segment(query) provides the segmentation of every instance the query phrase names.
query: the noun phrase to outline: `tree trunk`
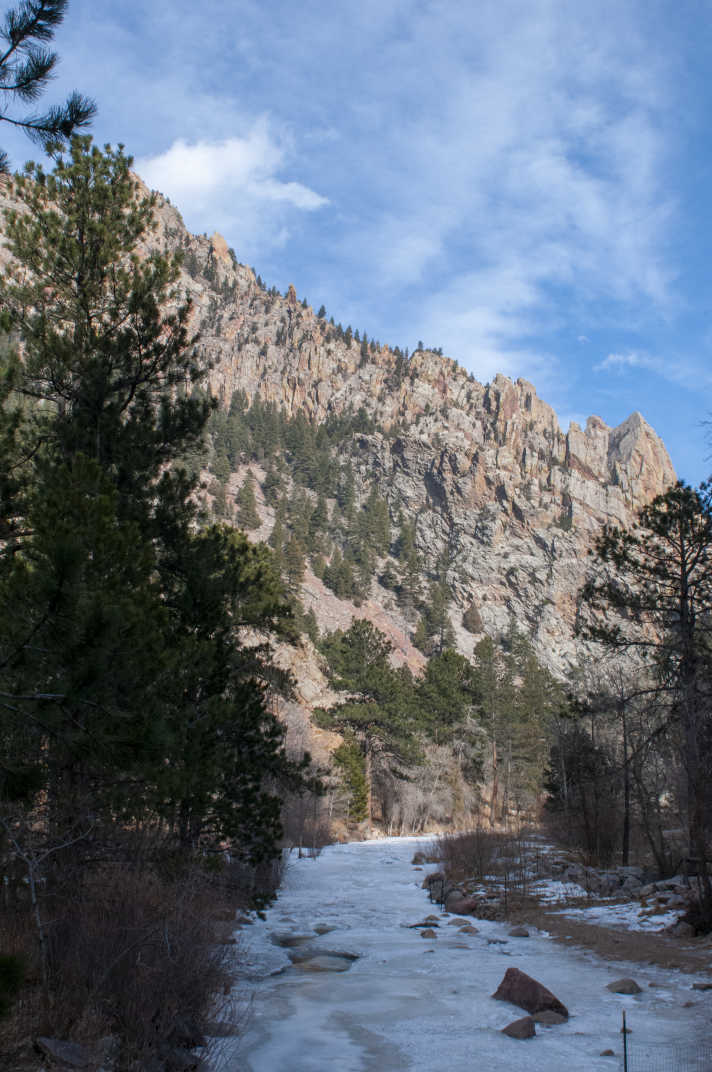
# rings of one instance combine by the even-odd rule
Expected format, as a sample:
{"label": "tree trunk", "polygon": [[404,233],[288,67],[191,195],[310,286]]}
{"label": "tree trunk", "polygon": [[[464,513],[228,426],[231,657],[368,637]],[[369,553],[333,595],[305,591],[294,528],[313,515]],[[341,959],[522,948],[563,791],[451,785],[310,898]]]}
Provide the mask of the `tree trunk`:
{"label": "tree trunk", "polygon": [[624,701],[621,705],[623,740],[623,764],[624,798],[622,844],[622,865],[627,867],[629,863],[630,845],[630,777],[628,747],[627,720]]}
{"label": "tree trunk", "polygon": [[498,795],[498,758],[496,741],[493,736],[492,745],[492,785],[489,820],[491,829],[495,826]]}

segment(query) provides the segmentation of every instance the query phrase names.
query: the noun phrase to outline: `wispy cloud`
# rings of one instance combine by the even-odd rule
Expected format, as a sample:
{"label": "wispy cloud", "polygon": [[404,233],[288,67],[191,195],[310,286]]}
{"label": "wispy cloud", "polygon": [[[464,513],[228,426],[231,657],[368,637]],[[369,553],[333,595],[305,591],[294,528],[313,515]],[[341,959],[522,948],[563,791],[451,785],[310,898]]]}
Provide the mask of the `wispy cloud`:
{"label": "wispy cloud", "polygon": [[329,203],[327,199],[301,183],[280,178],[286,162],[284,150],[270,132],[266,120],[259,120],[244,137],[234,137],[214,142],[202,140],[191,144],[180,138],[164,152],[137,160],[136,169],[147,184],[165,194],[186,210],[195,229],[213,230],[217,224],[232,232],[229,237],[239,246],[250,246],[259,233],[262,242],[278,241],[283,232],[285,210],[311,212]]}
{"label": "wispy cloud", "polygon": [[620,375],[633,372],[648,372],[670,383],[692,390],[708,389],[712,384],[712,373],[697,362],[676,355],[664,358],[658,355],[638,350],[609,353],[602,361],[593,366],[593,371],[597,373],[610,373]]}
{"label": "wispy cloud", "polygon": [[[626,14],[611,4],[597,21],[564,4],[524,5],[484,3],[476,12],[430,3],[411,15],[406,38],[382,40],[376,59],[380,68],[401,75],[382,85],[381,118],[354,113],[351,122],[368,127],[378,151],[366,180],[372,201],[368,213],[358,214],[358,191],[350,193],[355,225],[338,240],[348,248],[353,280],[366,289],[376,281],[384,300],[412,302],[406,312],[412,337],[431,338],[484,377],[499,371],[555,376],[556,359],[541,339],[557,327],[569,339],[577,336],[598,305],[614,305],[624,320],[630,308],[664,310],[675,304],[675,272],[665,253],[677,206],[662,182],[671,145],[663,130],[665,73],[658,55],[636,34]],[[404,68],[403,55],[424,57]],[[384,210],[373,213],[373,198]]]}
{"label": "wispy cloud", "polygon": [[665,363],[661,358],[644,352],[634,351],[629,351],[624,353],[611,353],[594,367],[595,372],[613,371],[619,373],[633,369],[645,369],[660,374],[665,373]]}

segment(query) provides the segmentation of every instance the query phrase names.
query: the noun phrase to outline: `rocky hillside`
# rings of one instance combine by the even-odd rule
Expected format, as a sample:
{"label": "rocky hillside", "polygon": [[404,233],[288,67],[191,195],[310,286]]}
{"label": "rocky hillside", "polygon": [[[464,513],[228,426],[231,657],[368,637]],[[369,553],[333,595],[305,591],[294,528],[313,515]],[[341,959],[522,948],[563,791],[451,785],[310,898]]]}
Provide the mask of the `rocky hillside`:
{"label": "rocky hillside", "polygon": [[[559,675],[578,661],[573,633],[577,595],[587,569],[587,549],[603,523],[627,524],[637,509],[676,479],[664,444],[638,412],[614,429],[595,416],[563,433],[553,412],[529,382],[497,376],[491,384],[480,384],[454,361],[424,349],[410,355],[344,330],[299,300],[292,286],[286,296],[267,290],[251,269],[240,264],[219,234],[209,238],[187,234],[177,210],[161,200],[155,241],[167,250],[182,249],[184,256],[183,282],[194,303],[193,322],[200,350],[212,361],[211,389],[227,407],[235,390],[273,402],[291,416],[300,411],[316,422],[361,407],[373,420],[378,431],[353,435],[348,447],[362,490],[375,482],[393,517],[416,518],[416,544],[425,565],[431,568],[445,548],[449,553],[447,581],[453,600],[449,613],[460,651],[469,654],[482,631],[494,636],[504,632],[512,619],[529,635],[542,662]],[[388,617],[388,594],[374,585],[370,602]],[[467,609],[480,632],[462,627],[462,615]],[[319,617],[322,600],[308,599]]]}
{"label": "rocky hillside", "polygon": [[[399,515],[415,521],[415,543],[427,575],[446,550],[451,622],[459,649],[469,655],[481,634],[501,635],[513,620],[531,638],[541,662],[560,675],[577,662],[577,643],[573,636],[578,591],[587,570],[587,549],[604,522],[627,524],[638,508],[676,479],[663,443],[638,412],[612,430],[597,416],[563,434],[553,410],[538,397],[531,382],[498,377],[484,385],[450,359],[420,348],[411,355],[343,329],[299,300],[292,286],[285,296],[267,288],[251,269],[239,263],[223,238],[189,235],[176,208],[159,197],[156,229],[149,242],[168,252],[180,250],[185,258],[176,302],[190,295],[198,350],[211,361],[210,388],[227,408],[236,390],[274,403],[290,417],[300,412],[317,424],[335,415],[362,410],[372,421],[369,433],[352,433],[341,454],[351,457],[359,500],[375,485],[394,521]],[[408,639],[408,626],[387,591],[375,583],[358,613],[379,621],[408,661],[417,663]],[[321,583],[307,570],[305,598],[322,625],[346,619],[352,608],[327,597]],[[262,538],[270,532],[270,510],[263,511]],[[462,616],[468,611],[469,630],[463,627]]]}

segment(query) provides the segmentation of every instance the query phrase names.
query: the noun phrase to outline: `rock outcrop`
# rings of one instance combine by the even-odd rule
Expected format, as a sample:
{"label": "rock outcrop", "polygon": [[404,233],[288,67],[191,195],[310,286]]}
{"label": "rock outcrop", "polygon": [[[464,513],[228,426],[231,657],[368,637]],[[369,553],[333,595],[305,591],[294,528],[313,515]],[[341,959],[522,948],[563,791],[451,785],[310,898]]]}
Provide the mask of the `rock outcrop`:
{"label": "rock outcrop", "polygon": [[[193,328],[199,335],[198,349],[211,361],[210,388],[227,406],[235,390],[275,403],[291,415],[301,411],[315,421],[361,408],[374,420],[378,432],[355,436],[351,448],[354,467],[364,489],[375,480],[395,519],[399,513],[417,520],[417,545],[430,567],[445,546],[452,552],[448,581],[454,597],[451,618],[460,650],[469,655],[482,634],[502,635],[513,619],[531,637],[540,659],[557,674],[564,674],[581,656],[573,635],[579,591],[588,569],[587,551],[603,524],[628,525],[638,509],[676,480],[663,443],[638,412],[614,429],[595,416],[563,433],[554,410],[539,398],[532,383],[500,376],[483,385],[451,359],[418,349],[410,358],[387,346],[352,341],[288,290],[286,297],[264,289],[250,268],[240,265],[219,234],[209,238],[188,235],[175,208],[159,199],[158,228],[152,239],[163,249],[184,251],[182,286],[193,302]],[[388,620],[387,593],[374,591],[368,617]],[[395,649],[416,669],[406,634]],[[319,618],[323,592],[306,599]],[[469,609],[468,628],[461,619]]]}
{"label": "rock outcrop", "polygon": [[[226,407],[236,389],[276,404],[291,415],[300,411],[315,421],[362,408],[379,431],[352,437],[351,460],[363,489],[376,483],[395,520],[400,513],[417,521],[416,544],[429,570],[446,546],[452,555],[447,578],[453,597],[451,619],[459,649],[468,655],[483,634],[502,635],[512,621],[531,638],[540,660],[560,676],[579,661],[580,646],[573,636],[579,591],[588,569],[587,550],[604,523],[628,525],[637,510],[676,479],[662,442],[638,412],[613,429],[596,416],[563,432],[553,409],[540,399],[531,383],[499,376],[483,385],[451,359],[420,349],[407,359],[399,350],[364,340],[357,342],[299,299],[293,286],[284,297],[266,289],[251,269],[239,263],[220,234],[210,237],[189,235],[177,210],[159,195],[155,227],[145,246],[183,254],[183,267],[173,303],[190,298],[197,351],[211,363],[210,388]],[[398,656],[416,670],[419,662],[388,593],[374,585],[369,607],[361,611],[395,636]],[[308,575],[307,604],[319,615],[327,605],[315,579]],[[8,184],[0,190],[0,208],[8,204]]]}

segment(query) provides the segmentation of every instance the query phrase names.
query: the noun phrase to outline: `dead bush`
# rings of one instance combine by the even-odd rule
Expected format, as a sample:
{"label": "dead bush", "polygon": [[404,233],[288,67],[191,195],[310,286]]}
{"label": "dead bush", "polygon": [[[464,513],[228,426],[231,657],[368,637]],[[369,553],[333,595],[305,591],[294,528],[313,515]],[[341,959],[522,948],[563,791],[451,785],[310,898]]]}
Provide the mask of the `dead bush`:
{"label": "dead bush", "polygon": [[456,882],[468,878],[475,878],[482,882],[486,875],[492,871],[493,860],[502,847],[505,835],[492,831],[480,825],[469,831],[453,834],[444,834],[439,839],[440,850],[443,867],[448,878]]}
{"label": "dead bush", "polygon": [[468,832],[441,835],[438,841],[440,848],[443,869],[449,881],[456,883],[473,879],[479,882],[493,881],[503,886],[506,892],[510,889],[525,893],[532,878],[540,870],[541,860],[539,854],[531,850],[525,830],[514,832],[502,832],[479,826]]}
{"label": "dead bush", "polygon": [[0,947],[5,951],[22,955],[27,966],[26,981],[0,1034],[0,1064],[23,1037],[45,1035],[87,1043],[112,1034],[120,1044],[119,1068],[126,1070],[144,1069],[152,1056],[164,1060],[172,1046],[186,1047],[186,1034],[200,1043],[200,1023],[216,1013],[216,996],[231,987],[227,954],[234,949],[220,942],[215,919],[234,917],[234,909],[213,878],[197,865],[169,877],[155,870],[106,864],[85,873],[82,879],[55,887],[43,902],[48,938],[49,992],[43,1000],[35,936],[29,911],[20,907],[1,916]]}
{"label": "dead bush", "polygon": [[215,897],[200,872],[170,881],[151,871],[129,871],[108,867],[88,877],[50,928],[51,987],[54,999],[47,1031],[61,1038],[87,1039],[111,1032],[121,1038],[123,1067],[139,1066],[149,1055],[156,1054],[169,1042],[179,1022],[199,1023],[208,1011],[212,997],[228,981],[224,946],[217,945],[212,923],[215,910]]}

